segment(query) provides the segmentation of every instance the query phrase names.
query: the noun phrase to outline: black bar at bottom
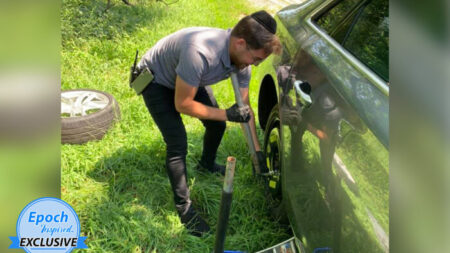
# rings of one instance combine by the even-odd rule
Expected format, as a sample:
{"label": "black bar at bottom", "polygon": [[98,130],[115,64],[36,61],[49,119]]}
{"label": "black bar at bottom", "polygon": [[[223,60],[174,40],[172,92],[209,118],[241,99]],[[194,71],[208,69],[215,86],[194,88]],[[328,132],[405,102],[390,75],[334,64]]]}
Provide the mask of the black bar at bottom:
{"label": "black bar at bottom", "polygon": [[232,199],[232,193],[228,193],[224,191],[222,191],[221,205],[220,207],[218,223],[216,233],[216,238],[215,242],[214,253],[223,253],[224,251],[224,246],[226,233],[228,222],[231,207]]}

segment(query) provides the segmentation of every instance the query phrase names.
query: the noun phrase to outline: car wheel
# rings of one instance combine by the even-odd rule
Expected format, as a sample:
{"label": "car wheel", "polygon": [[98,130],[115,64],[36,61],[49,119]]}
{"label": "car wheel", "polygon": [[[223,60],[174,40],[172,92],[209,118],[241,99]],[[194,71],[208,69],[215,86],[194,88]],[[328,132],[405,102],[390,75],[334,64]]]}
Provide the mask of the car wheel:
{"label": "car wheel", "polygon": [[266,185],[269,192],[273,199],[279,201],[281,200],[281,161],[280,152],[281,148],[280,143],[280,123],[279,116],[278,107],[276,104],[273,108],[270,114],[267,122],[266,127],[264,138],[264,152],[266,156],[266,163],[268,170],[266,181]]}
{"label": "car wheel", "polygon": [[87,89],[75,89],[61,92],[61,143],[80,144],[93,140],[97,140],[101,139],[114,122],[120,120],[120,110],[117,102],[112,95],[102,91]]}
{"label": "car wheel", "polygon": [[281,158],[281,142],[280,127],[279,108],[276,104],[271,111],[266,125],[264,137],[264,151],[266,158],[266,163],[268,170],[264,181],[265,183],[265,188],[270,198],[270,212],[272,216],[282,224],[289,225],[289,221],[285,212],[282,199],[281,168],[282,161]]}

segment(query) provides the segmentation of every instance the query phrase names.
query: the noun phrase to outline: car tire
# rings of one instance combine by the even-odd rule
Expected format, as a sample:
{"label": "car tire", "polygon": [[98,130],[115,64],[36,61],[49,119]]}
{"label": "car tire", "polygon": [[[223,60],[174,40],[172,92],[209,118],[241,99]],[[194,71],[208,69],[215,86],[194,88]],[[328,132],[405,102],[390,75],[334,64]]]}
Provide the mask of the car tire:
{"label": "car tire", "polygon": [[268,175],[264,177],[265,188],[269,196],[271,205],[270,207],[271,215],[282,223],[288,224],[288,220],[283,207],[281,177],[281,144],[280,125],[279,108],[276,104],[272,109],[269,115],[265,129],[264,138],[264,151],[266,158],[266,163],[268,170]]}
{"label": "car tire", "polygon": [[112,126],[114,122],[120,120],[120,111],[118,103],[112,95],[105,92],[91,89],[74,89],[74,90],[61,91],[61,142],[64,144],[81,144],[93,140],[98,140],[102,139],[108,129]]}

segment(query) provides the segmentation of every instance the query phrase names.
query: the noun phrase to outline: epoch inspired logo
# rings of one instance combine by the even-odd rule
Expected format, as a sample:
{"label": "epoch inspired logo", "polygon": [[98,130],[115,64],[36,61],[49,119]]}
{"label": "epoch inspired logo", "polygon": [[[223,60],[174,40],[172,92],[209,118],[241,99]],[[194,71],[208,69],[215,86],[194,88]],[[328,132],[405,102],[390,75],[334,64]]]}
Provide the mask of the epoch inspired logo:
{"label": "epoch inspired logo", "polygon": [[50,252],[60,253],[70,252],[75,248],[87,248],[84,241],[87,237],[80,237],[80,223],[77,215],[71,206],[62,200],[56,198],[47,197],[37,199],[28,204],[22,211],[19,216],[16,227],[17,237],[10,237],[12,243],[9,248],[21,248],[28,252]]}

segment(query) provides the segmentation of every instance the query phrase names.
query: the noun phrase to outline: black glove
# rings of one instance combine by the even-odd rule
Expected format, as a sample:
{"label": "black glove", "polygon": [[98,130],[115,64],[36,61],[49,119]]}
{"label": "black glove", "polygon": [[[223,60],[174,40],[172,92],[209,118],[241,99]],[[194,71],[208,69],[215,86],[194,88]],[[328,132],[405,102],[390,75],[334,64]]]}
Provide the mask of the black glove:
{"label": "black glove", "polygon": [[266,158],[263,152],[261,151],[256,151],[256,155],[260,169],[260,172],[263,173],[267,173],[268,171],[267,165],[266,162]]}
{"label": "black glove", "polygon": [[244,105],[244,106],[240,108],[237,104],[234,104],[234,105],[227,109],[226,110],[226,114],[228,121],[239,122],[247,122],[250,120],[251,116],[250,112],[250,108],[248,105]]}

